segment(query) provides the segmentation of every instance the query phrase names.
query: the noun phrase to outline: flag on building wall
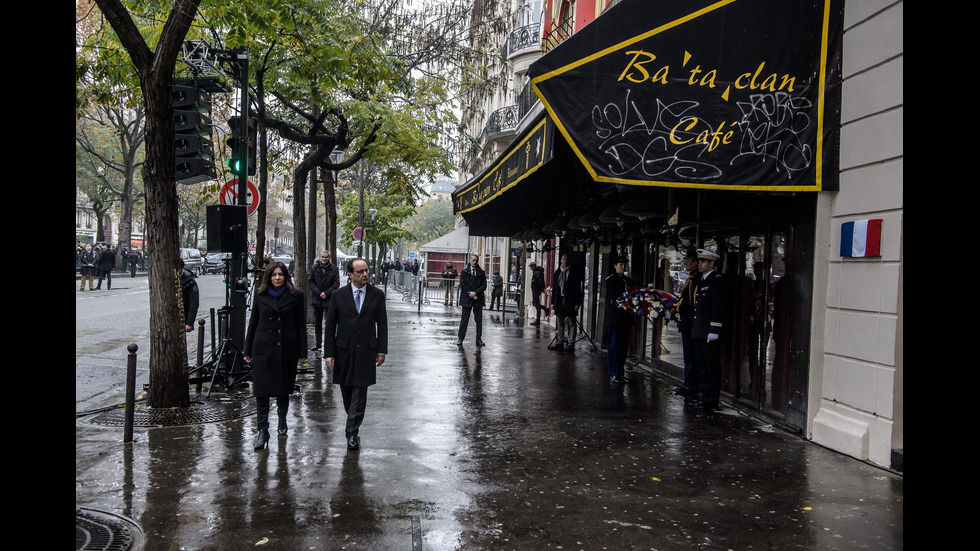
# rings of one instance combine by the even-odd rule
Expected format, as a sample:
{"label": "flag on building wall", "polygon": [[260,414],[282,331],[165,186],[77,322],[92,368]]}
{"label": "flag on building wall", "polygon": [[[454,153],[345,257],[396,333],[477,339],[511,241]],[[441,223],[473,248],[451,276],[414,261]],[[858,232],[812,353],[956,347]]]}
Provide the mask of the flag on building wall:
{"label": "flag on building wall", "polygon": [[880,256],[880,247],[882,219],[869,219],[846,222],[841,225],[841,239],[840,256],[845,257],[863,257]]}

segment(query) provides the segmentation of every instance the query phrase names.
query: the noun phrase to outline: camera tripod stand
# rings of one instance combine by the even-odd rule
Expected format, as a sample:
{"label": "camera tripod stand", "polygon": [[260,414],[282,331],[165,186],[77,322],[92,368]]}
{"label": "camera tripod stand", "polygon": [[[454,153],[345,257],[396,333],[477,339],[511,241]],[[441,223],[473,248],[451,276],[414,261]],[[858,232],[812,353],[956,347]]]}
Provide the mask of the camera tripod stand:
{"label": "camera tripod stand", "polygon": [[[593,349],[598,351],[599,347],[587,332],[578,316],[575,317],[576,329],[576,338],[572,341],[571,346],[574,346],[578,341],[587,340],[591,345]],[[549,351],[556,349],[558,340],[560,335],[560,326],[559,328],[559,332],[556,333],[548,347]]]}
{"label": "camera tripod stand", "polygon": [[222,337],[220,344],[210,352],[206,360],[199,366],[190,366],[188,370],[188,384],[210,383],[206,397],[209,398],[217,383],[226,391],[230,391],[251,379],[252,372],[250,367],[244,363],[242,351],[234,343],[227,333],[230,310],[229,305],[218,310],[219,318],[219,326]]}

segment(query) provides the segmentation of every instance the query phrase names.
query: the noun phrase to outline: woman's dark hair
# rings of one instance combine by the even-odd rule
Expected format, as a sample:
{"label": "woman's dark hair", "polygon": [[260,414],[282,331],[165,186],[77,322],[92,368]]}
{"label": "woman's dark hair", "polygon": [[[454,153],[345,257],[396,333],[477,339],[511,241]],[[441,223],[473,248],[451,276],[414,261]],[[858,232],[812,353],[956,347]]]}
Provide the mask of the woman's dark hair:
{"label": "woman's dark hair", "polygon": [[264,273],[259,287],[257,291],[260,294],[265,293],[268,288],[272,286],[271,281],[272,274],[276,268],[280,268],[285,277],[285,285],[289,293],[292,293],[295,289],[288,269],[286,265],[278,261],[272,261],[267,267]]}

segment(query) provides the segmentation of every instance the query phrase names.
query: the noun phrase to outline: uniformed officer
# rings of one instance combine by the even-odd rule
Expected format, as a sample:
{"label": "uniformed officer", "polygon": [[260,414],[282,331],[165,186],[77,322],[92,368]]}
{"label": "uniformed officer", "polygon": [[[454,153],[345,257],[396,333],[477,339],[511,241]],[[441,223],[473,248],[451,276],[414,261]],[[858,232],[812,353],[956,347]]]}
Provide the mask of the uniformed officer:
{"label": "uniformed officer", "polygon": [[720,335],[723,328],[724,304],[724,285],[722,276],[716,269],[716,263],[719,257],[717,253],[704,249],[698,249],[698,266],[701,276],[695,291],[693,323],[691,329],[691,336],[694,342],[696,360],[695,365],[699,373],[700,389],[703,409],[709,413],[719,408],[721,382],[721,354]]}
{"label": "uniformed officer", "polygon": [[625,275],[628,259],[624,257],[618,257],[614,263],[615,272],[608,276],[604,283],[606,302],[605,316],[608,335],[607,360],[607,365],[610,381],[614,383],[628,383],[624,371],[634,324],[634,315],[620,308],[617,304],[617,299],[625,293],[634,289],[634,282],[629,276]]}

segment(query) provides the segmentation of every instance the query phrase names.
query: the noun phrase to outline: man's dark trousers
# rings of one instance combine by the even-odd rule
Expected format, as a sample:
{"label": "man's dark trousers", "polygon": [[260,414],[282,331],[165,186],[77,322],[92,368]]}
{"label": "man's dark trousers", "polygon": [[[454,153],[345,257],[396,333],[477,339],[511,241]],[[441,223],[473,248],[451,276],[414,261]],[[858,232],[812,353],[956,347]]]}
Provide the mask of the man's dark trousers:
{"label": "man's dark trousers", "polygon": [[314,311],[315,345],[316,348],[320,348],[322,343],[322,337],[324,325],[325,314],[328,307],[326,306],[323,307],[313,306]]}
{"label": "man's dark trousers", "polygon": [[471,311],[471,309],[475,318],[476,328],[476,340],[480,342],[482,335],[482,306],[462,306],[462,318],[458,333],[458,339],[463,340],[466,334]]}
{"label": "man's dark trousers", "polygon": [[718,408],[720,401],[721,375],[721,344],[717,339],[712,342],[702,339],[694,338],[695,356],[695,368],[698,372],[698,379],[703,400],[703,407],[710,409]]}
{"label": "man's dark trousers", "polygon": [[366,407],[366,398],[368,387],[362,386],[352,386],[340,385],[347,419],[345,429],[345,434],[347,438],[358,435],[359,428],[364,418]]}

